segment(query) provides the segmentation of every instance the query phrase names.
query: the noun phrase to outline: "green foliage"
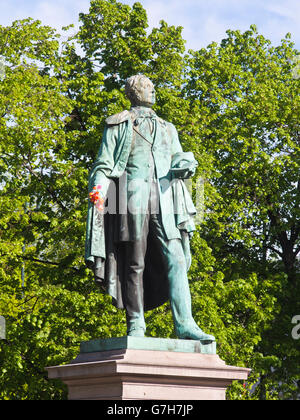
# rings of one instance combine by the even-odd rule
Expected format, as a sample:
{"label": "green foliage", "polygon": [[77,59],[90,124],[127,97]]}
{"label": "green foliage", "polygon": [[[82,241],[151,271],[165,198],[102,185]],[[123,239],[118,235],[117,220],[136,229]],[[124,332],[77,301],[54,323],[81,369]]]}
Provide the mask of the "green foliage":
{"label": "green foliage", "polygon": [[[0,54],[3,59],[0,75],[0,314],[6,318],[6,340],[0,340],[0,399],[66,399],[66,388],[59,382],[49,381],[44,367],[71,361],[78,353],[80,341],[100,337],[123,336],[126,332],[124,313],[113,308],[110,298],[99,293],[83,261],[88,173],[98,151],[106,117],[131,106],[124,94],[124,83],[127,77],[140,71],[152,79],[157,89],[156,113],[177,126],[184,149],[193,151],[199,164],[195,180],[200,176],[204,179],[205,215],[192,240],[193,262],[189,273],[195,319],[204,330],[216,336],[219,356],[229,364],[251,367],[252,371],[247,384],[236,383],[228,390],[228,399],[299,399],[299,342],[291,337],[291,318],[299,312],[299,260],[300,242],[299,201],[299,78],[295,77],[298,54],[288,36],[275,48],[253,26],[244,33],[229,31],[220,45],[214,43],[197,51],[185,51],[181,30],[161,20],[159,28],[148,29],[147,14],[140,3],[129,6],[114,0],[92,0],[89,12],[79,16],[81,25],[77,34],[63,43],[53,29],[31,19],[14,22],[10,27],[0,27]],[[148,336],[174,337],[170,305],[166,304],[146,314]]]}
{"label": "green foliage", "polygon": [[[227,38],[218,45],[214,43],[196,52],[190,52],[186,93],[192,104],[190,111],[202,116],[200,124],[192,125],[193,134],[188,141],[189,147],[196,150],[199,137],[203,148],[211,152],[212,162],[207,192],[215,190],[214,196],[206,200],[207,216],[201,228],[201,237],[211,250],[215,260],[212,271],[223,273],[226,289],[232,285],[237,293],[232,295],[236,315],[244,319],[244,313],[256,307],[255,316],[250,318],[255,323],[245,325],[254,343],[248,342],[241,330],[238,334],[252,350],[248,364],[260,373],[260,384],[252,395],[253,398],[293,398],[299,394],[299,370],[294,359],[299,356],[299,342],[291,338],[291,319],[299,310],[299,262],[300,240],[299,206],[300,192],[299,168],[300,156],[299,132],[300,90],[299,79],[294,77],[295,59],[298,55],[288,35],[278,47],[274,47],[252,27],[243,34],[238,31],[227,31]],[[255,287],[244,295],[246,308],[241,308],[237,297],[251,285]],[[268,293],[268,299],[259,298],[261,289]],[[227,306],[224,302],[216,305],[222,310]],[[226,326],[226,337],[229,338],[230,327]],[[253,282],[254,278],[258,280],[259,288]],[[234,326],[235,332],[239,331],[238,326]]]}

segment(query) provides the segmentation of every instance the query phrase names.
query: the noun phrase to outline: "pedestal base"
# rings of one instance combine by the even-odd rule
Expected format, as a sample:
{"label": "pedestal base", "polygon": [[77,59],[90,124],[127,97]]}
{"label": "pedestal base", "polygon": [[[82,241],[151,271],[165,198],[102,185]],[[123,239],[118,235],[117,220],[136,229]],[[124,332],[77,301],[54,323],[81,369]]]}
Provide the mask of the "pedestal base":
{"label": "pedestal base", "polygon": [[224,400],[226,389],[234,380],[243,380],[247,379],[250,369],[228,366],[215,353],[215,343],[208,344],[190,340],[177,340],[131,337],[121,337],[113,339],[98,340],[82,343],[80,355],[70,364],[46,368],[48,372],[49,378],[60,378],[68,387],[70,400],[78,400],[82,399],[91,400]]}

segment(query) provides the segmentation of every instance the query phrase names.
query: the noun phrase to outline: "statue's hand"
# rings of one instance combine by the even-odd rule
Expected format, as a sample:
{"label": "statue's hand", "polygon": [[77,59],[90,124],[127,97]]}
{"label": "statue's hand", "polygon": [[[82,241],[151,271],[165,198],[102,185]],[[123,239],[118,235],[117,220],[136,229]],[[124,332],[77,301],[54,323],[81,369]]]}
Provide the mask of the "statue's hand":
{"label": "statue's hand", "polygon": [[195,174],[196,170],[196,166],[188,170],[186,177],[187,178],[193,177]]}
{"label": "statue's hand", "polygon": [[186,168],[181,171],[177,171],[175,174],[175,175],[177,178],[186,179],[194,176],[196,171],[196,165],[193,165],[192,167]]}
{"label": "statue's hand", "polygon": [[179,178],[185,179],[194,176],[196,169],[198,165],[198,162],[196,161],[192,152],[178,152],[173,155],[172,154],[171,163],[171,172],[173,173],[174,177]]}

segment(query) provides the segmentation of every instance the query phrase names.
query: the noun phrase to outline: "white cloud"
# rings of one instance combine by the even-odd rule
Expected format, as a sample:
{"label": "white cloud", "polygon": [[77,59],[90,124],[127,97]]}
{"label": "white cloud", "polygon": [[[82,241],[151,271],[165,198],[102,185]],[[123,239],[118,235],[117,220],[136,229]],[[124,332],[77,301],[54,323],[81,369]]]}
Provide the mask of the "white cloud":
{"label": "white cloud", "polygon": [[285,0],[284,2],[282,1],[275,1],[269,2],[265,5],[265,9],[270,12],[275,14],[279,18],[284,18],[296,23],[299,27],[300,11],[300,4],[299,0]]}
{"label": "white cloud", "polygon": [[9,2],[6,0],[0,0],[0,7],[1,11],[0,22],[1,25],[10,25],[13,21],[30,17],[34,19],[41,20],[43,24],[51,26],[59,29],[63,26],[78,22],[78,16],[80,12],[87,12],[89,8],[90,2],[89,0],[26,0],[10,0]]}
{"label": "white cloud", "polygon": [[[226,30],[231,29],[233,30],[238,29],[242,31],[248,30],[251,24],[256,24],[258,31],[268,38],[274,43],[279,43],[287,32],[291,32],[296,45],[300,46],[300,26],[298,21],[300,17],[300,1],[298,0],[221,0],[186,0],[182,1],[178,0],[140,0],[144,7],[147,11],[150,27],[157,26],[162,18],[169,24],[179,26],[183,26],[183,36],[187,41],[187,48],[199,49],[206,46],[213,41],[220,42],[226,35]],[[132,5],[136,0],[124,0],[124,3]]]}
{"label": "white cloud", "polygon": [[74,19],[72,11],[68,6],[69,6],[68,2],[56,2],[42,1],[37,4],[36,10],[35,8],[33,17],[40,20],[50,26],[54,27],[59,28],[68,24],[73,23],[73,19]]}
{"label": "white cloud", "polygon": [[[226,35],[226,29],[239,29],[243,31],[249,29],[251,24],[256,24],[259,32],[276,44],[284,37],[287,32],[291,32],[292,38],[300,49],[300,27],[299,23],[300,13],[300,0],[208,0],[139,0],[146,10],[150,27],[157,27],[161,19],[165,20],[168,24],[183,27],[183,36],[187,41],[186,47],[196,49],[206,46],[213,41],[220,42]],[[88,12],[90,0],[0,0],[1,15],[0,24],[9,25],[14,20],[30,16],[58,29],[71,23],[78,27],[78,16],[80,12]],[[132,6],[136,0],[118,0]]]}

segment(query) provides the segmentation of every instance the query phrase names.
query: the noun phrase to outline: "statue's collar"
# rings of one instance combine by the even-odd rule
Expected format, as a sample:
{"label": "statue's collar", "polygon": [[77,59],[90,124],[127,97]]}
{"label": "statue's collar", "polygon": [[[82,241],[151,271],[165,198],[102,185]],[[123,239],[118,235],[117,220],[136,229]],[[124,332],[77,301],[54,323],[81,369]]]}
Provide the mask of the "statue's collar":
{"label": "statue's collar", "polygon": [[155,112],[150,108],[142,106],[131,107],[131,111],[135,114],[136,118],[147,117],[155,117],[153,118],[157,117]]}

